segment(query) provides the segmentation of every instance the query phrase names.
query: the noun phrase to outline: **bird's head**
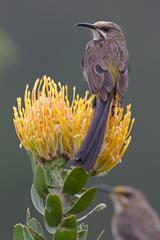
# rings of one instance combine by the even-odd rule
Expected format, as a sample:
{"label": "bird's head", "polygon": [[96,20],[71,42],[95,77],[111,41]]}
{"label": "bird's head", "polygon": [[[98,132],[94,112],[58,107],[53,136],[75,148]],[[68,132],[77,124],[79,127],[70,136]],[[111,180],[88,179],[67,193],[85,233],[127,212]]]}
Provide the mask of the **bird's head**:
{"label": "bird's head", "polygon": [[146,200],[143,194],[137,189],[132,187],[126,186],[119,186],[113,187],[105,185],[100,185],[98,188],[98,189],[107,193],[108,193],[110,197],[113,202],[114,206],[116,212],[120,212],[125,208],[130,207],[128,208],[132,208],[135,206],[140,206],[146,204],[147,204]]}
{"label": "bird's head", "polygon": [[121,29],[116,23],[108,21],[98,21],[93,24],[89,23],[79,23],[75,25],[77,26],[90,28],[92,32],[93,38],[94,40],[107,39],[110,37],[117,37],[123,39],[124,39],[124,37],[123,33]]}

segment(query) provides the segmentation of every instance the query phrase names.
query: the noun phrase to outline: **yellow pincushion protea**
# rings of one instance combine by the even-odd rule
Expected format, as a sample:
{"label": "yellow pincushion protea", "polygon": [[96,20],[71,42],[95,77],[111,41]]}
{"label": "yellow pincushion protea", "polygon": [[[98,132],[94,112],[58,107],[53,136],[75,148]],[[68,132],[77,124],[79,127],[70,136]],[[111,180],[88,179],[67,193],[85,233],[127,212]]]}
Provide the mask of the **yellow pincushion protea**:
{"label": "yellow pincushion protea", "polygon": [[58,156],[64,156],[70,159],[74,158],[74,153],[78,150],[86,132],[87,132],[93,113],[91,105],[92,103],[92,98],[88,98],[88,91],[83,99],[78,96],[75,96],[75,88],[73,88],[73,97],[71,105],[68,98],[68,86],[63,86],[59,83],[58,85],[48,77],[44,76],[41,80],[37,79],[34,85],[32,92],[29,91],[28,85],[27,85],[24,98],[24,109],[21,104],[21,98],[17,98],[17,102],[18,108],[14,107],[14,121],[16,132],[21,142],[21,144],[25,149],[33,154],[38,160],[52,160]]}
{"label": "yellow pincushion protea", "polygon": [[[78,150],[89,128],[93,115],[92,103],[93,97],[89,97],[89,93],[85,92],[85,97],[81,98],[75,94],[75,88],[73,88],[72,99],[71,104],[68,97],[68,86],[61,86],[60,82],[58,85],[53,80],[45,76],[41,79],[36,80],[31,93],[27,85],[24,98],[24,107],[22,107],[21,98],[17,98],[17,107],[14,107],[14,123],[17,135],[21,142],[20,146],[23,146],[27,151],[31,152],[38,161],[44,161],[53,160],[59,156],[63,156],[67,159],[74,159],[75,154]],[[130,132],[134,120],[131,120],[130,104],[127,108],[127,111],[123,118],[123,109],[118,109],[117,104],[115,107],[114,115],[110,114],[110,115],[106,130],[104,143],[93,170],[94,174],[99,174],[110,169],[116,165],[121,159],[126,150],[127,149],[131,139]]]}

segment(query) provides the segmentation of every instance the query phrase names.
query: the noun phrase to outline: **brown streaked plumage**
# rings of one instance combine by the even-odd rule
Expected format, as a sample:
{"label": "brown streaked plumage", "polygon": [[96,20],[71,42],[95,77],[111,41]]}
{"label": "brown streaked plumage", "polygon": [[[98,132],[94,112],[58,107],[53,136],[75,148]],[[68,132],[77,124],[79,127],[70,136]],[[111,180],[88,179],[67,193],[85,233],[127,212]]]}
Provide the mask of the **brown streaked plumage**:
{"label": "brown streaked plumage", "polygon": [[115,240],[160,240],[160,218],[150,205],[145,197],[142,192],[132,187],[124,186],[118,186],[113,188],[103,185],[102,185],[97,188],[103,191],[108,192],[113,202],[114,208],[114,213],[112,221],[112,232]]}
{"label": "brown streaked plumage", "polygon": [[124,35],[120,27],[116,24],[112,22],[99,21],[93,24],[83,23],[76,25],[79,26],[91,28],[93,39],[87,44],[83,59],[81,64],[83,71],[84,78],[85,78],[89,85],[90,92],[97,95],[98,99],[95,110],[93,119],[91,125],[87,134],[78,152],[75,157],[75,165],[83,165],[88,171],[92,169],[103,144],[105,129],[109,111],[112,100],[117,93],[119,96],[119,101],[120,107],[123,103],[123,99],[128,86],[128,53]]}

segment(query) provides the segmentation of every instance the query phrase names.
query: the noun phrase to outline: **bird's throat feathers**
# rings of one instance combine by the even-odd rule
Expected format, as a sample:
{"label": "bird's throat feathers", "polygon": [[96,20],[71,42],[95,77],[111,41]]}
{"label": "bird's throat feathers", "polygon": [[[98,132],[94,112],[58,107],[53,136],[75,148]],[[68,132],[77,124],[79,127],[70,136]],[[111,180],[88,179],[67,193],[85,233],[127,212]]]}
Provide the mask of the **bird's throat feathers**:
{"label": "bird's throat feathers", "polygon": [[95,41],[97,41],[104,38],[105,39],[107,39],[107,36],[103,31],[99,30],[91,30],[92,32],[94,42]]}

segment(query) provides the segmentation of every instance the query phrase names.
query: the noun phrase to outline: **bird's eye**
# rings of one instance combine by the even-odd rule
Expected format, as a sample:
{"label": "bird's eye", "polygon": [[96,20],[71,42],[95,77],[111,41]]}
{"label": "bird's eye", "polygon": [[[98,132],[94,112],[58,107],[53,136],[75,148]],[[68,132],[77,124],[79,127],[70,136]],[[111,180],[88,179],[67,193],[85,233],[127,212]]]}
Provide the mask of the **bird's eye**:
{"label": "bird's eye", "polygon": [[108,27],[102,27],[101,30],[107,32],[111,29]]}
{"label": "bird's eye", "polygon": [[128,192],[124,192],[126,193],[123,193],[123,196],[126,198],[131,198],[132,196],[132,194]]}

